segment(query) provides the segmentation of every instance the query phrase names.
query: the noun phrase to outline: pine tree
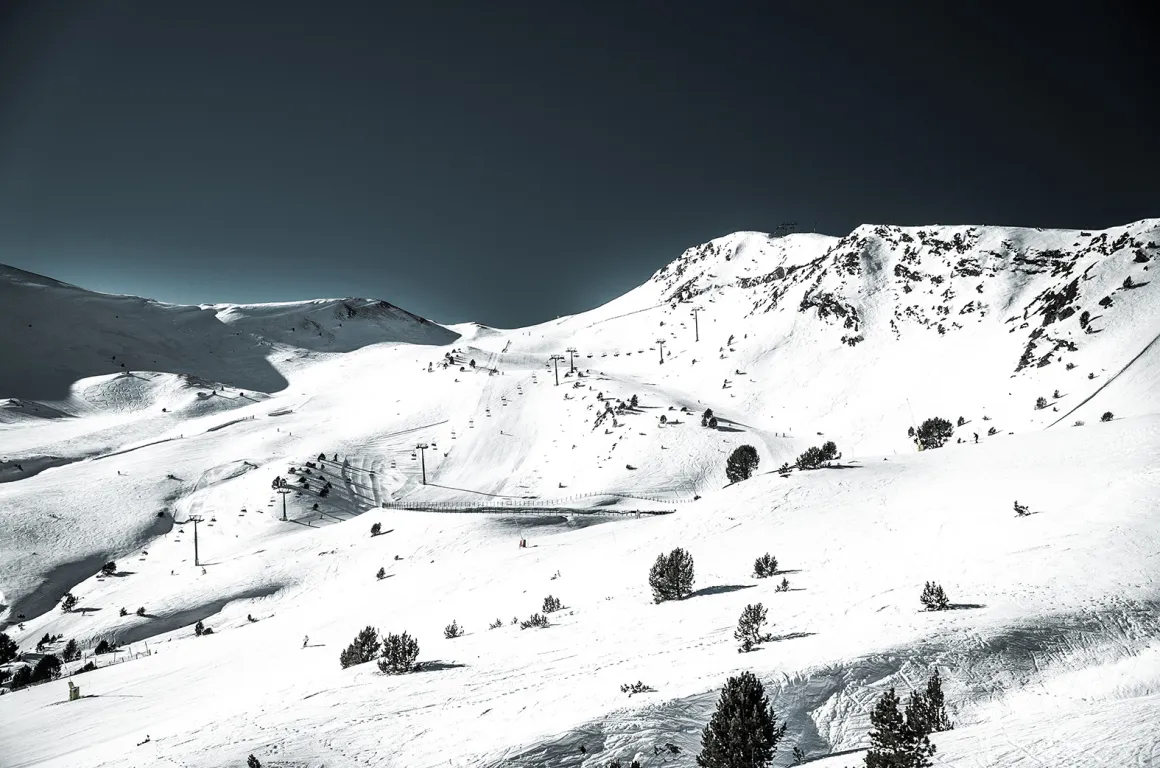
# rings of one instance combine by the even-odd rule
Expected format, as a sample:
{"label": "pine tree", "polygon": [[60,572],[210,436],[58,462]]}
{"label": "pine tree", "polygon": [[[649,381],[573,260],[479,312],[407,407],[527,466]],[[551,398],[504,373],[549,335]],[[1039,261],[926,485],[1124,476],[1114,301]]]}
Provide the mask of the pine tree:
{"label": "pine tree", "polygon": [[75,639],[70,639],[66,645],[62,652],[62,659],[65,661],[71,661],[79,658],[80,654],[79,648]]}
{"label": "pine tree", "polygon": [[923,592],[919,598],[928,611],[938,611],[947,610],[949,606],[949,601],[942,587],[936,583],[928,581],[925,585]]}
{"label": "pine tree", "polygon": [[385,578],[386,576],[385,568],[381,566],[376,575],[377,579],[381,580]]}
{"label": "pine tree", "polygon": [[205,628],[203,622],[199,620],[196,624],[194,630],[196,636],[200,636],[204,634]]}
{"label": "pine tree", "polygon": [[70,593],[65,593],[62,599],[61,606],[62,612],[71,612],[78,602],[76,597]]}
{"label": "pine tree", "polygon": [[18,653],[18,646],[5,632],[0,632],[0,664],[5,664],[14,660]]}
{"label": "pine tree", "polygon": [[778,743],[785,735],[785,725],[777,727],[776,718],[760,681],[750,672],[745,672],[729,679],[723,689],[715,711],[702,733],[702,749],[696,760],[698,768],[767,768],[772,762]]}
{"label": "pine tree", "polygon": [[758,578],[764,578],[772,576],[776,574],[778,566],[777,558],[767,553],[755,559],[754,570],[754,575]]}
{"label": "pine tree", "polygon": [[874,729],[871,733],[871,747],[865,758],[866,768],[929,768],[932,764],[930,759],[935,750],[919,722],[908,722],[899,711],[899,700],[893,687],[880,698],[871,714],[871,723]]}
{"label": "pine tree", "polygon": [[670,600],[679,600],[691,594],[694,577],[694,564],[691,555],[681,548],[676,548],[668,555],[660,554],[649,572],[649,584],[652,589],[654,601],[658,603]]}
{"label": "pine tree", "polygon": [[116,573],[117,569],[116,563],[113,561],[109,561],[102,566],[101,573],[106,576],[112,576]]}
{"label": "pine tree", "polygon": [[382,655],[378,662],[379,670],[387,674],[403,674],[414,670],[419,651],[419,647],[417,641],[405,632],[400,635],[390,634],[386,637],[383,643]]}
{"label": "pine tree", "polygon": [[261,763],[257,757],[250,753],[247,760],[247,768],[261,768]]}
{"label": "pine tree", "polygon": [[922,449],[926,450],[942,447],[950,438],[953,434],[953,428],[949,421],[938,417],[925,420],[917,431],[916,436]]}
{"label": "pine tree", "polygon": [[744,480],[749,479],[759,463],[759,457],[754,447],[750,445],[743,445],[734,450],[727,460],[725,473],[728,480],[734,483]]}
{"label": "pine tree", "polygon": [[734,634],[735,639],[739,641],[741,651],[748,652],[761,642],[767,640],[769,636],[761,633],[767,618],[767,611],[761,603],[747,605],[743,611]]}
{"label": "pine tree", "polygon": [[352,642],[340,655],[340,666],[345,668],[373,660],[379,653],[381,646],[378,632],[373,626],[368,626],[361,630]]}

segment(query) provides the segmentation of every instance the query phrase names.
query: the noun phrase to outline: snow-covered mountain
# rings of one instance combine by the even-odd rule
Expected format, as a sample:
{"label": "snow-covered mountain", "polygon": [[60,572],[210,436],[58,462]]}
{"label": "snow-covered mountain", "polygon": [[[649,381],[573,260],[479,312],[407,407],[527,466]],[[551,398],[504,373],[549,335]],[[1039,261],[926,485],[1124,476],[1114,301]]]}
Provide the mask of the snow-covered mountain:
{"label": "snow-covered mountain", "polygon": [[[267,765],[498,766],[693,765],[702,728],[727,675],[750,668],[764,679],[794,743],[812,758],[865,746],[872,701],[891,684],[908,691],[934,666],[942,669],[958,729],[935,739],[946,765],[1067,765],[1098,748],[1097,765],[1146,765],[1160,754],[1147,724],[1160,716],[1160,599],[1156,589],[1160,498],[1160,289],[1149,273],[1160,259],[1160,219],[1097,232],[954,226],[862,226],[846,237],[736,233],[690,249],[640,287],[597,309],[525,329],[438,325],[374,299],[185,307],[93,292],[0,266],[0,622],[32,659],[45,632],[89,647],[115,637],[128,661],[75,678],[89,698],[56,708],[65,685],[55,682],[0,697],[3,765],[228,765],[255,754]],[[368,664],[341,670],[338,654],[366,624],[418,637],[425,673],[386,678]],[[695,556],[698,592],[690,600],[653,606],[644,576],[657,555],[681,545]],[[738,655],[731,633],[742,606],[761,601],[769,608],[776,643]],[[918,453],[907,431],[933,415],[961,424],[945,448]],[[782,474],[773,471],[828,439],[841,450],[840,468]],[[761,459],[755,478],[727,486],[725,456],[748,443]],[[508,622],[536,611],[549,592],[565,604],[548,629],[522,631]],[[919,613],[918,591],[933,578],[966,610]],[[751,577],[754,557],[776,553],[792,589]],[[299,479],[283,508],[270,483],[293,467]],[[676,511],[662,516],[585,516],[582,511]],[[189,515],[198,514],[201,567],[194,566]],[[619,686],[639,679],[657,690],[628,697]],[[455,618],[469,633],[447,640],[441,630]],[[452,516],[448,506],[513,510]],[[74,612],[56,608],[66,591],[80,599]],[[558,517],[522,514],[532,508],[565,509]],[[716,429],[700,426],[706,408],[718,417]],[[1015,519],[1016,498],[1036,514]],[[95,575],[111,559],[120,576]],[[199,619],[215,634],[192,636]]]}

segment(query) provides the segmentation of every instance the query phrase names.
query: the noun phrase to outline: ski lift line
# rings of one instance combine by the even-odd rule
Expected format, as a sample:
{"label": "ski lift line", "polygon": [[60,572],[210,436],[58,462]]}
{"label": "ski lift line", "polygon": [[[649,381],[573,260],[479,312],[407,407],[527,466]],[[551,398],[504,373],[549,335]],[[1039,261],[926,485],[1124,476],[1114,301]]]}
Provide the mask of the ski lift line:
{"label": "ski lift line", "polygon": [[668,306],[668,302],[664,302],[659,304],[619,315],[600,320],[591,324],[586,328],[591,328],[597,325],[614,320],[619,319],[644,312],[650,311],[657,308]]}

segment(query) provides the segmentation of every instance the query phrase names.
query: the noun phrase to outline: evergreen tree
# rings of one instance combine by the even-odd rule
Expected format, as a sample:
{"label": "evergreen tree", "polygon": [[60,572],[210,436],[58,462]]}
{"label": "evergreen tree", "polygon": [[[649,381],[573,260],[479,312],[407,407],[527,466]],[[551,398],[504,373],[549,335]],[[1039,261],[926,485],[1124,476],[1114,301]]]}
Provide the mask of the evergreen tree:
{"label": "evergreen tree", "polygon": [[59,658],[52,654],[47,654],[40,658],[32,672],[31,679],[33,683],[46,681],[59,678],[62,664]]}
{"label": "evergreen tree", "polygon": [[403,674],[414,670],[419,651],[419,647],[417,641],[405,632],[400,635],[390,634],[384,640],[381,658],[378,662],[379,670],[387,674]]}
{"label": "evergreen tree", "polygon": [[764,578],[772,576],[776,574],[778,565],[777,559],[768,552],[756,559],[754,566],[754,575],[759,578]]}
{"label": "evergreen tree", "polygon": [[376,575],[377,579],[381,580],[385,578],[386,576],[385,568],[381,566]]}
{"label": "evergreen tree", "polygon": [[922,449],[926,450],[942,447],[950,438],[953,434],[953,427],[948,420],[937,417],[925,420],[917,431],[916,436]]}
{"label": "evergreen tree", "polygon": [[62,652],[62,659],[65,661],[72,661],[80,657],[80,651],[75,639],[70,639],[66,645]]}
{"label": "evergreen tree", "polygon": [[925,585],[923,592],[919,598],[928,611],[936,611],[947,610],[949,606],[949,601],[941,585],[928,581]]}
{"label": "evergreen tree", "polygon": [[729,481],[734,483],[744,480],[749,479],[759,463],[759,457],[754,447],[750,445],[741,445],[731,454],[727,460],[725,473]]}
{"label": "evergreen tree", "polygon": [[371,536],[378,536],[381,532],[381,523],[377,522],[371,526]]}
{"label": "evergreen tree", "polygon": [[194,630],[196,636],[200,636],[204,634],[205,628],[203,622],[199,620],[196,624]]}
{"label": "evergreen tree", "polygon": [[741,651],[748,652],[760,643],[768,639],[768,635],[761,633],[767,618],[767,611],[761,603],[747,605],[743,611],[734,634],[735,639],[739,641]]}
{"label": "evergreen tree", "polygon": [[113,561],[109,561],[102,566],[101,573],[106,576],[112,576],[116,573],[117,569],[116,563]]}
{"label": "evergreen tree", "polygon": [[77,598],[70,593],[65,593],[62,599],[61,606],[61,610],[64,612],[71,612],[77,603]]}
{"label": "evergreen tree", "polygon": [[250,753],[247,760],[247,768],[261,768],[261,763],[257,757]]}
{"label": "evergreen tree", "polygon": [[629,402],[629,406],[635,410],[638,406],[638,398],[636,394],[633,394],[630,398]]}
{"label": "evergreen tree", "polygon": [[833,441],[826,441],[821,448],[821,457],[823,461],[831,461],[836,459],[838,455],[838,451],[836,445]]}
{"label": "evergreen tree", "polygon": [[13,675],[10,684],[10,688],[14,691],[20,688],[26,687],[32,683],[32,668],[24,664]]}
{"label": "evergreen tree", "polygon": [[367,626],[361,631],[347,648],[340,655],[340,664],[342,668],[364,663],[373,660],[379,653],[381,644],[377,630],[371,626]]}
{"label": "evergreen tree", "polygon": [[654,600],[657,604],[669,600],[679,600],[691,594],[694,577],[694,564],[691,555],[681,548],[676,548],[668,555],[660,554],[649,572],[649,584],[652,589]]}
{"label": "evergreen tree", "polygon": [[745,672],[729,679],[723,689],[715,711],[702,733],[702,749],[696,760],[698,768],[767,768],[771,765],[778,743],[785,735],[785,725],[777,726],[776,718],[760,681],[751,672]]}
{"label": "evergreen tree", "polygon": [[936,668],[928,680],[925,691],[916,691],[912,693],[906,712],[907,722],[915,731],[927,734],[952,730],[953,726],[945,709],[945,701],[941,686],[941,679]]}
{"label": "evergreen tree", "polygon": [[871,747],[865,758],[866,768],[929,768],[935,748],[918,722],[910,722],[899,712],[899,700],[893,687],[880,698],[871,714],[871,723],[874,729],[871,733]]}
{"label": "evergreen tree", "polygon": [[8,663],[14,660],[18,653],[18,646],[5,632],[0,632],[0,664]]}

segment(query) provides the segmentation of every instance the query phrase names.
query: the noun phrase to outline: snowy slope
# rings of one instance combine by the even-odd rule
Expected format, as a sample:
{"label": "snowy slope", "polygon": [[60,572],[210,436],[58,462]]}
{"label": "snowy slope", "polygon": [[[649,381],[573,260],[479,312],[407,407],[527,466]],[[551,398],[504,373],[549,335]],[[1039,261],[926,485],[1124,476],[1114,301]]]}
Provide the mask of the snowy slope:
{"label": "snowy slope", "polygon": [[[47,631],[91,646],[115,636],[134,660],[76,678],[92,698],[60,707],[63,682],[0,696],[2,765],[236,765],[251,752],[276,765],[598,765],[639,755],[642,765],[690,765],[719,686],[730,673],[751,668],[765,679],[796,743],[813,757],[864,747],[870,705],[887,685],[909,688],[938,664],[959,729],[935,738],[945,765],[1015,765],[1041,752],[1066,765],[1097,746],[1112,765],[1149,765],[1155,741],[1143,724],[1160,716],[1157,591],[1160,418],[1160,298],[1148,272],[1160,254],[1160,219],[1099,233],[972,227],[862,227],[844,238],[737,233],[690,250],[637,289],[594,311],[523,329],[433,325],[378,301],[352,300],[190,308],[95,294],[11,269],[0,276],[0,321],[17,328],[37,306],[46,327],[3,352],[27,371],[1,375],[0,441],[0,621],[26,651]],[[429,671],[397,679],[337,664],[338,651],[366,624],[417,635]],[[651,605],[644,576],[658,553],[683,545],[696,557],[698,595],[679,604]],[[675,511],[659,517],[457,515],[400,510],[443,503]],[[761,600],[769,607],[776,643],[739,656],[731,635],[742,606]],[[945,449],[917,454],[906,428],[931,415],[967,421]],[[781,477],[770,471],[827,438],[838,442],[842,467]],[[756,478],[725,488],[724,457],[748,442],[762,459]],[[938,579],[963,610],[921,614],[916,598],[925,580]],[[750,576],[754,557],[774,551],[793,587],[788,594]],[[565,602],[549,629],[522,631],[508,622],[536,611],[549,592]],[[270,481],[315,460],[307,484],[287,498],[288,523]],[[1116,711],[1114,736],[1077,734],[1084,718],[1110,724]],[[193,565],[189,515],[198,513],[202,569]],[[157,349],[156,367],[138,356],[120,370],[110,357]],[[658,691],[629,698],[618,686],[640,678]],[[641,406],[602,417],[603,407],[636,394]],[[67,590],[88,610],[62,614],[55,606]],[[441,629],[456,618],[468,635],[446,641]],[[722,419],[716,431],[699,426],[706,406]],[[215,627],[213,637],[191,637],[196,620]],[[862,757],[853,751],[824,764],[852,765]],[[1015,498],[1037,514],[1016,520]],[[93,575],[112,558],[120,575]],[[370,539],[372,521],[389,533]]]}

